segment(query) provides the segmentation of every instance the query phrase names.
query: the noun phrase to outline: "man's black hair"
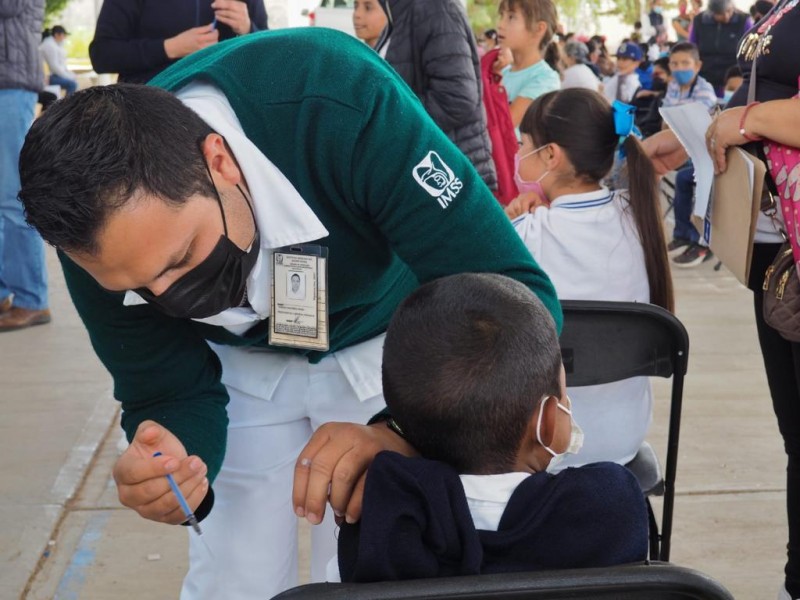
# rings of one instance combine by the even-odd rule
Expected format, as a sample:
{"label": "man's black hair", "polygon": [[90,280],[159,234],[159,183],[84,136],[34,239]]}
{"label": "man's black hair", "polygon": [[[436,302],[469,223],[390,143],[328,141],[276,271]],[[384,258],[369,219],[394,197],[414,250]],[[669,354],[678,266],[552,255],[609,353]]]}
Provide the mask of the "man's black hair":
{"label": "man's black hair", "polygon": [[388,328],[383,357],[383,387],[387,406],[408,440],[424,457],[448,463],[461,473],[486,474],[507,472],[512,469],[526,428],[540,400],[547,395],[560,394],[561,355],[553,319],[541,302],[526,286],[510,278],[493,274],[459,274],[433,281],[420,287],[399,306]]}
{"label": "man's black hair", "polygon": [[729,8],[733,6],[733,0],[709,0],[708,7],[708,11],[712,14],[720,15],[725,13]]}
{"label": "man's black hair", "polygon": [[214,192],[200,147],[202,141],[212,130],[199,116],[166,91],[153,87],[131,84],[92,87],[76,93],[52,105],[30,128],[20,155],[21,200],[24,204],[27,220],[51,245],[70,252],[96,254],[99,249],[97,239],[109,216],[137,194],[155,195],[168,203],[179,205],[195,193],[213,198]]}

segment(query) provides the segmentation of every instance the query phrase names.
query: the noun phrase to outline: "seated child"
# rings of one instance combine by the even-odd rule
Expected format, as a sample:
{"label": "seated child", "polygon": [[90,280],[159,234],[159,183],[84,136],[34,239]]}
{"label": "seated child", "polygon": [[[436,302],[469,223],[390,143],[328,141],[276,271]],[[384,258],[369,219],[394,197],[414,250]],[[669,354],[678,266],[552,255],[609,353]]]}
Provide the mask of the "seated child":
{"label": "seated child", "polygon": [[[523,207],[524,194],[507,206],[505,210],[534,258],[550,278],[560,299],[647,302],[672,311],[674,300],[654,168],[632,131],[631,107],[616,103],[612,107],[598,93],[580,89],[570,89],[543,96],[527,112],[520,126],[523,141],[518,152],[517,186],[534,204]],[[646,436],[651,422],[653,400],[648,377],[637,377],[601,385],[570,389],[576,419],[586,427],[586,443],[580,455],[567,457],[558,468],[608,460],[624,465],[634,458]],[[629,189],[611,191],[603,185],[620,150],[624,150]]]}
{"label": "seated child", "polygon": [[671,77],[663,103],[664,107],[676,106],[692,102],[698,102],[704,105],[709,112],[713,113],[717,109],[718,99],[712,85],[699,74],[702,64],[697,46],[690,42],[683,42],[674,45],[670,50],[669,57],[669,66]]}
{"label": "seated child", "polygon": [[652,84],[650,89],[639,89],[632,103],[637,108],[635,122],[641,133],[643,138],[647,138],[663,129],[663,120],[659,111],[671,77],[669,66],[669,58],[665,56],[657,59],[653,62]]}
{"label": "seated child", "polygon": [[626,468],[610,463],[597,463],[551,475],[547,466],[580,447],[581,431],[572,419],[557,335],[551,316],[532,292],[520,282],[496,274],[460,274],[436,280],[420,287],[400,305],[388,328],[383,357],[383,388],[392,426],[420,451],[421,458],[410,458],[389,452],[378,453],[367,474],[360,523],[341,525],[338,562],[342,581],[362,582],[549,569],[598,567],[646,560],[648,541],[647,510],[636,478]]}
{"label": "seated child", "polygon": [[[673,238],[668,247],[674,266],[681,268],[691,268],[711,259],[713,254],[691,221],[694,195],[694,167],[689,163],[676,174],[676,190],[673,204],[675,221],[673,232]],[[672,80],[669,84],[662,106],[669,107],[695,102],[703,104],[712,115],[718,108],[718,99],[713,86],[699,74],[702,65],[697,46],[690,42],[683,42],[673,46],[669,55]]]}
{"label": "seated child", "polygon": [[603,92],[610,103],[617,100],[627,103],[632,101],[641,85],[637,71],[644,57],[641,48],[633,42],[623,42],[617,50],[617,70],[614,75],[604,80],[604,88]]}
{"label": "seated child", "polygon": [[724,85],[723,98],[719,100],[721,106],[724,108],[732,98],[734,94],[741,86],[743,82],[743,78],[741,69],[738,65],[734,65],[726,71],[724,78]]}

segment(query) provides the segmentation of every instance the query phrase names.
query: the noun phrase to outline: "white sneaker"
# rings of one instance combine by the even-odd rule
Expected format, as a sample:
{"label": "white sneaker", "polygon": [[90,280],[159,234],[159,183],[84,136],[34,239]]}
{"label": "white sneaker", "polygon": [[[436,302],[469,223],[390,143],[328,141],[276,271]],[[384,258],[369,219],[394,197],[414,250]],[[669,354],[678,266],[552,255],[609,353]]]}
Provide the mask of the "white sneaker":
{"label": "white sneaker", "polygon": [[777,600],[792,600],[791,596],[790,595],[786,589],[785,585],[783,585],[780,590],[778,595]]}

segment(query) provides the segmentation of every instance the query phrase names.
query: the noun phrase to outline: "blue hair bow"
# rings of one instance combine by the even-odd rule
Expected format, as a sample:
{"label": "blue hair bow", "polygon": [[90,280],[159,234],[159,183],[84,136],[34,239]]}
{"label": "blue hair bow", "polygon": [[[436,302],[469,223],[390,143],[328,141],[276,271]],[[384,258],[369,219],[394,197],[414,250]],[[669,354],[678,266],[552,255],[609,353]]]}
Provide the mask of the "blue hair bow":
{"label": "blue hair bow", "polygon": [[618,146],[620,159],[625,158],[624,142],[632,134],[641,137],[641,133],[635,125],[634,118],[636,107],[622,102],[616,99],[612,105],[615,129],[615,134],[619,137]]}

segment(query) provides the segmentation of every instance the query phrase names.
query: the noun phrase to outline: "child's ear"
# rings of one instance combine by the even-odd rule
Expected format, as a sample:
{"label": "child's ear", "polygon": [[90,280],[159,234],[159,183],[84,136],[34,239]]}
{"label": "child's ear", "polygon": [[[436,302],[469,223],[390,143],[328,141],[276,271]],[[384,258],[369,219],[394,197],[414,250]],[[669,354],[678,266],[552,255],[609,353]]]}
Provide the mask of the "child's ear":
{"label": "child's ear", "polygon": [[546,34],[548,26],[544,20],[536,22],[534,27],[533,32],[537,39],[540,39]]}
{"label": "child's ear", "polygon": [[562,168],[566,165],[570,167],[572,166],[563,148],[555,143],[551,143],[542,152],[544,155],[547,170],[553,171]]}
{"label": "child's ear", "polygon": [[[537,472],[544,472],[553,456],[543,446],[551,447],[556,438],[556,431],[558,423],[556,411],[558,411],[556,404],[557,397],[552,397],[548,400],[543,400],[534,412],[527,425],[520,451],[523,462]],[[543,411],[539,431],[539,436],[537,436],[537,426],[540,411]]]}

